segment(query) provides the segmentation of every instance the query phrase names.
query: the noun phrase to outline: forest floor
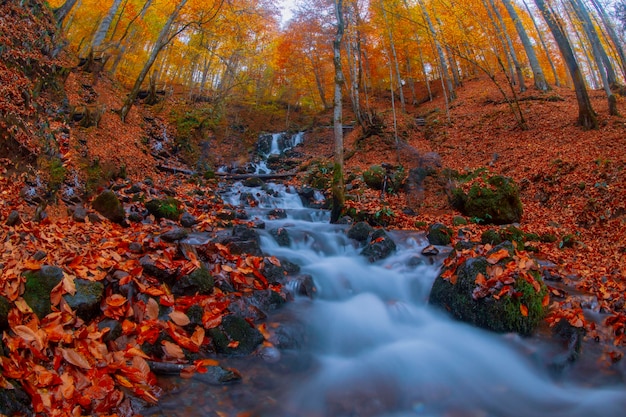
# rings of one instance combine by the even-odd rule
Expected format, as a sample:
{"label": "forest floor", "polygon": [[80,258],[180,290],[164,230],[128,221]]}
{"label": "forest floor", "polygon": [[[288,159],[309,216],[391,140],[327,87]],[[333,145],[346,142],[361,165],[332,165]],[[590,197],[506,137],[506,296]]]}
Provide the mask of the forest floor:
{"label": "forest floor", "polygon": [[[387,228],[422,229],[438,221],[479,241],[481,233],[493,226],[471,223],[455,227],[454,217],[460,215],[449,204],[445,183],[429,178],[420,201],[409,202],[404,191],[381,199],[379,192],[368,190],[357,176],[373,164],[389,163],[414,168],[420,155],[430,152],[440,155],[442,168],[466,171],[484,168],[513,178],[520,185],[524,214],[519,226],[524,232],[549,233],[557,237],[555,242],[534,243],[537,257],[553,264],[561,286],[553,288],[550,321],[563,317],[587,329],[586,341],[601,341],[607,365],[621,360],[626,322],[626,118],[606,116],[606,102],[599,91],[592,92],[592,102],[599,115],[600,129],[585,131],[574,125],[577,113],[575,95],[562,87],[543,94],[531,90],[520,95],[520,104],[529,129],[520,129],[491,81],[478,79],[465,82],[448,112],[441,97],[396,113],[397,140],[411,147],[399,152],[394,134],[393,113],[388,102],[379,99],[375,110],[382,120],[383,131],[364,139],[360,127],[348,130],[345,139],[347,174],[356,174],[357,199],[349,204],[374,212],[385,208],[391,213]],[[39,207],[27,204],[20,193],[29,174],[16,161],[7,160],[0,173],[2,200],[0,222],[5,223],[13,210],[19,211],[23,222],[13,230],[6,227],[0,234],[0,262],[2,269],[2,294],[16,303],[12,322],[23,321],[18,329],[29,350],[22,358],[31,371],[3,357],[5,380],[0,374],[0,387],[9,387],[9,379],[34,378],[30,386],[39,388],[38,407],[48,410],[65,403],[81,404],[91,396],[95,413],[105,410],[122,397],[109,395],[113,386],[129,389],[146,400],[158,396],[145,364],[135,350],[120,353],[106,352],[106,345],[96,343],[102,335],[79,321],[70,321],[61,303],[58,317],[40,324],[20,299],[24,271],[37,270],[44,264],[63,265],[66,272],[91,279],[101,279],[114,265],[136,272],[139,258],[127,250],[131,241],[144,241],[167,225],[161,222],[124,228],[108,223],[76,223],[64,201],[48,205],[44,222],[31,221]],[[76,70],[69,75],[65,85],[70,104],[79,104],[94,94],[105,108],[97,128],[71,127],[63,162],[66,169],[74,168],[88,179],[89,168],[97,160],[100,173],[116,171],[118,185],[135,183],[151,178],[157,190],[167,190],[183,201],[202,226],[213,231],[220,227],[214,213],[222,209],[215,204],[213,213],[204,212],[196,193],[199,188],[208,196],[217,191],[216,181],[203,182],[201,188],[181,175],[162,173],[155,167],[164,161],[150,154],[147,136],[175,135],[176,127],[168,124],[169,104],[150,107],[136,106],[124,124],[113,110],[121,107],[124,92],[104,77],[94,82]],[[292,182],[301,183],[312,160],[332,161],[333,142],[330,113],[316,115],[316,124],[306,132],[304,144],[297,148],[302,172]],[[211,140],[211,158],[221,163],[244,162],[251,157],[249,142],[241,152],[241,138],[233,134]],[[56,347],[56,354],[77,369],[71,374],[55,375],[61,359],[51,369],[36,351],[62,340],[66,347]],[[155,244],[146,249],[154,256],[165,256],[168,264],[193,269],[196,258],[182,258]],[[96,370],[80,352],[109,357],[109,367]],[[112,293],[102,307],[110,312],[121,306]],[[15,337],[4,337],[5,347],[25,349]],[[171,360],[180,359],[180,352],[169,344],[164,355]],[[583,315],[583,311],[601,314],[605,321],[599,324]],[[129,323],[125,329],[129,338],[142,336]],[[188,346],[196,333],[177,339]],[[121,414],[131,409],[130,403],[117,404]],[[620,112],[626,115],[626,104],[622,98],[618,104]],[[64,281],[61,293],[71,291],[71,283]],[[43,249],[45,257],[35,261],[32,256]],[[79,328],[93,333],[92,338],[77,333]],[[150,291],[168,299],[159,288]],[[417,117],[426,119],[423,127],[416,122]],[[245,267],[258,267],[258,258]],[[103,381],[90,387],[88,379]],[[74,387],[90,388],[74,393]],[[146,306],[145,316],[153,315]]]}

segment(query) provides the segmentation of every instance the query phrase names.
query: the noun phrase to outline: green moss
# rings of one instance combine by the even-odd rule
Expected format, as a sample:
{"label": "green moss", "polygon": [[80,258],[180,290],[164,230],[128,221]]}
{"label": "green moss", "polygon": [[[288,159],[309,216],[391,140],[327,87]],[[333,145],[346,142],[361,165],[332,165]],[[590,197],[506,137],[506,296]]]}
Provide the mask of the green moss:
{"label": "green moss", "polygon": [[123,223],[125,219],[125,212],[121,203],[113,191],[109,190],[105,190],[93,200],[92,207],[106,218],[117,223]]}
{"label": "green moss", "polygon": [[[401,188],[406,178],[406,173],[404,169],[401,165],[387,171],[379,165],[373,165],[362,174],[364,182],[371,188],[377,190],[383,190],[383,187],[386,187],[385,192],[395,193],[398,192]],[[385,175],[387,175],[387,181],[385,184]]]}
{"label": "green moss", "polygon": [[181,203],[173,197],[168,197],[164,199],[154,199],[149,201],[145,203],[146,208],[148,212],[155,216],[156,219],[164,218],[176,221],[182,215]]}
{"label": "green moss", "polygon": [[520,221],[523,211],[518,188],[512,179],[498,175],[485,178],[488,185],[484,186],[479,183],[474,183],[466,194],[460,186],[452,190],[451,203],[465,215],[474,219],[478,223],[508,224]]}

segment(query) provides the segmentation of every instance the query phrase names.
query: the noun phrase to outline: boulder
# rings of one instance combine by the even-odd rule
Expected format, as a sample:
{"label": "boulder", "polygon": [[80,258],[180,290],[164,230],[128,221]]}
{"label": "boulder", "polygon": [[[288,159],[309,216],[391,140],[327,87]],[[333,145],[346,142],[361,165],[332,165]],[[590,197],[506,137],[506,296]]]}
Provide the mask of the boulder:
{"label": "boulder", "polygon": [[193,271],[177,280],[172,287],[172,293],[177,296],[191,296],[197,294],[209,294],[212,292],[214,285],[214,281],[208,269],[204,265],[199,268],[197,268]]}
{"label": "boulder", "polygon": [[275,228],[271,230],[270,229],[270,233],[275,240],[278,244],[279,246],[284,247],[289,247],[291,244],[291,239],[287,230],[287,229],[286,229],[282,227],[278,228]]}
{"label": "boulder", "polygon": [[520,222],[523,213],[523,209],[519,194],[519,190],[516,184],[512,178],[496,175],[485,177],[483,182],[476,181],[472,184],[467,192],[461,187],[457,187],[452,190],[452,205],[466,216],[476,220],[477,222],[491,224],[507,224]]}
{"label": "boulder", "polygon": [[372,263],[385,258],[392,254],[396,249],[395,243],[386,233],[383,229],[378,229],[371,234],[370,241],[360,253],[360,255],[367,257],[370,262]]}
{"label": "boulder", "polygon": [[348,237],[355,240],[359,242],[365,242],[369,236],[374,230],[367,222],[358,222],[348,229],[347,234]]}
{"label": "boulder", "polygon": [[[8,299],[1,295],[0,296],[0,332],[5,329],[8,328],[8,314],[11,307],[11,304]],[[1,356],[1,352],[0,350],[0,354]]]}
{"label": "boulder", "polygon": [[228,315],[223,318],[221,325],[216,328],[210,329],[209,333],[213,341],[214,346],[217,352],[234,355],[246,355],[252,353],[264,340],[263,336],[257,329],[253,327],[244,319],[240,317],[232,315]]}
{"label": "boulder", "polygon": [[74,295],[66,294],[63,296],[69,307],[76,312],[77,316],[87,323],[97,316],[101,312],[100,303],[102,301],[104,293],[104,286],[101,282],[85,280],[86,279],[76,279],[74,280],[76,291]]}
{"label": "boulder", "polygon": [[173,197],[169,197],[162,199],[153,199],[145,203],[145,206],[149,213],[153,215],[157,219],[165,218],[176,221],[178,220],[182,213],[181,207],[181,203]]}
{"label": "boulder", "polygon": [[489,246],[476,245],[473,250],[453,251],[444,262],[444,267],[433,283],[428,303],[448,312],[455,318],[495,332],[515,332],[525,336],[532,334],[546,313],[549,299],[547,289],[541,277],[537,263],[524,252],[517,252],[509,241],[488,250]]}
{"label": "boulder", "polygon": [[175,227],[161,234],[160,237],[163,241],[170,242],[175,242],[184,239],[188,236],[188,231],[183,228],[179,227]]}
{"label": "boulder", "polygon": [[20,215],[18,211],[16,210],[12,210],[6,220],[5,224],[10,227],[13,226],[18,225],[21,221]]}
{"label": "boulder", "polygon": [[37,316],[41,319],[51,312],[51,301],[50,297],[52,289],[62,281],[63,277],[63,272],[61,268],[55,266],[43,265],[39,271],[30,271],[25,273],[25,287],[23,297],[26,302]]}
{"label": "boulder", "polygon": [[428,240],[431,245],[437,245],[442,246],[449,245],[451,242],[452,231],[447,227],[441,223],[436,223],[428,226],[427,237]]}
{"label": "boulder", "polygon": [[115,223],[121,224],[125,224],[125,212],[121,202],[113,191],[109,190],[105,190],[92,201],[92,208],[102,215],[104,217]]}
{"label": "boulder", "polygon": [[187,212],[184,212],[181,217],[180,220],[181,225],[186,228],[190,228],[194,226],[194,225],[198,223],[198,221],[194,216]]}

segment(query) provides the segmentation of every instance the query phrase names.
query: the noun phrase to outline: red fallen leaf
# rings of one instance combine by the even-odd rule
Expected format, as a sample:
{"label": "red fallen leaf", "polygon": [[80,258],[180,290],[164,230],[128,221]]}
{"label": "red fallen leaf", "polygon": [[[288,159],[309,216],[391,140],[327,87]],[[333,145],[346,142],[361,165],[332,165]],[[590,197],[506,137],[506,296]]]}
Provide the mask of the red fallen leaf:
{"label": "red fallen leaf", "polygon": [[520,311],[523,316],[526,317],[528,316],[528,307],[523,304],[520,304]]}
{"label": "red fallen leaf", "polygon": [[208,311],[204,313],[202,320],[203,324],[206,329],[211,329],[216,327],[220,325],[222,321],[222,316],[223,315],[219,314],[216,315]]}
{"label": "red fallen leaf", "polygon": [[87,370],[91,369],[91,365],[90,365],[88,360],[80,353],[73,349],[58,348],[61,352],[64,359],[68,362],[83,369],[87,369]]}
{"label": "red fallen leaf", "polygon": [[194,361],[194,365],[199,368],[203,367],[214,366],[218,366],[219,362],[217,360],[211,359],[201,359]]}
{"label": "red fallen leaf", "polygon": [[198,348],[201,346],[204,341],[205,335],[205,331],[203,327],[197,326],[194,332],[190,338],[190,339]]}
{"label": "red fallen leaf", "polygon": [[238,347],[240,343],[239,341],[232,341],[227,345],[229,348],[233,348],[233,349]]}
{"label": "red fallen leaf", "polygon": [[45,334],[41,334],[24,325],[19,325],[12,327],[13,332],[19,337],[28,342],[34,342],[35,348],[39,350],[43,350],[45,343],[44,338]]}
{"label": "red fallen leaf", "polygon": [[487,262],[493,265],[497,263],[501,260],[510,256],[509,252],[505,249],[503,248],[493,253],[487,257]]}
{"label": "red fallen leaf", "polygon": [[169,315],[170,318],[176,325],[181,326],[185,326],[189,324],[190,320],[188,316],[184,313],[180,311],[176,310],[172,311]]}
{"label": "red fallen leaf", "polygon": [[475,282],[476,284],[481,286],[485,286],[487,285],[487,281],[485,277],[482,273],[478,273],[476,277]]}
{"label": "red fallen leaf", "polygon": [[546,293],[542,300],[542,305],[543,307],[547,307],[549,305],[550,299],[549,293]]}
{"label": "red fallen leaf", "polygon": [[174,343],[164,340],[162,342],[164,352],[170,357],[176,359],[184,359],[185,357],[184,353],[181,347]]}
{"label": "red fallen leaf", "polygon": [[119,294],[114,294],[108,297],[107,296],[106,303],[110,306],[115,307],[119,307],[123,305],[127,302],[127,299],[123,296]]}
{"label": "red fallen leaf", "polygon": [[27,259],[21,262],[24,269],[29,270],[38,270],[42,268],[43,262],[36,261],[32,259]]}
{"label": "red fallen leaf", "polygon": [[159,306],[155,299],[151,298],[149,298],[147,303],[146,306],[145,315],[146,313],[146,319],[151,320],[157,319],[159,315]]}

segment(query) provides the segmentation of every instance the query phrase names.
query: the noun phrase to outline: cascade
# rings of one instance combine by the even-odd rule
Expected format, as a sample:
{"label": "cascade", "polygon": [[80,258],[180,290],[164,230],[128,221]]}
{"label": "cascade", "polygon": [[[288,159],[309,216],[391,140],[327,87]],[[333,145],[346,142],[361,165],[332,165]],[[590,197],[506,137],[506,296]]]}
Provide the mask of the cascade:
{"label": "cascade", "polygon": [[[241,415],[269,417],[415,417],[419,416],[554,417],[623,416],[626,405],[626,391],[621,380],[615,385],[585,377],[580,381],[555,378],[545,366],[545,353],[555,347],[537,338],[522,339],[514,335],[497,335],[453,320],[446,315],[429,307],[427,301],[431,285],[438,272],[439,263],[432,264],[420,252],[428,243],[422,233],[407,231],[388,231],[398,248],[394,255],[373,263],[359,254],[362,248],[346,236],[346,226],[329,224],[328,211],[306,208],[295,188],[278,183],[249,188],[238,182],[229,186],[223,195],[224,201],[236,207],[245,208],[251,219],[265,222],[265,229],[259,230],[264,253],[298,264],[301,274],[311,276],[318,292],[314,299],[298,296],[274,316],[267,317],[269,323],[286,319],[305,326],[304,336],[293,349],[262,348],[252,357],[223,359],[245,375],[242,383],[223,387],[181,381],[179,390],[162,398],[163,410],[177,410],[185,416]],[[279,244],[269,231],[282,228],[289,233],[289,245]],[[272,217],[271,209],[285,209],[285,218]]]}

